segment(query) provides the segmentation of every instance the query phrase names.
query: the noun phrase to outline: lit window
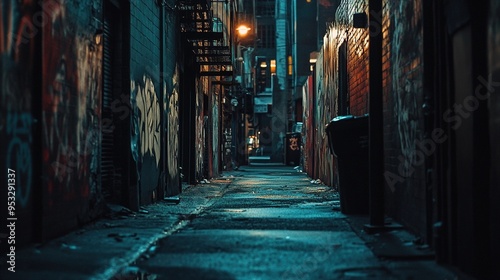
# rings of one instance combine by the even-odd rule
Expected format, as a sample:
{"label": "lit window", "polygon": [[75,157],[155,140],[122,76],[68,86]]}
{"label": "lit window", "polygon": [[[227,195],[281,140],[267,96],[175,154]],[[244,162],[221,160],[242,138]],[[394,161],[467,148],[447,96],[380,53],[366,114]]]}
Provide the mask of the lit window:
{"label": "lit window", "polygon": [[289,76],[293,75],[293,60],[291,55],[289,55],[288,58],[288,75],[291,75]]}
{"label": "lit window", "polygon": [[274,59],[270,61],[270,71],[272,74],[276,73],[276,59],[275,61]]}

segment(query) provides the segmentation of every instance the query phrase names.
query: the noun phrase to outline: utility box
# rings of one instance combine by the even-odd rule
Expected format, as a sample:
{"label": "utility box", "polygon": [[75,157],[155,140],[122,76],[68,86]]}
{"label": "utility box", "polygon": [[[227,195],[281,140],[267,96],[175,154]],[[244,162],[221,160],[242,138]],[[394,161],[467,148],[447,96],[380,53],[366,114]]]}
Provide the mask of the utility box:
{"label": "utility box", "polygon": [[368,115],[358,116],[347,115],[334,118],[327,126],[326,129],[331,153],[335,156],[338,179],[341,210],[343,214],[368,214],[369,208],[369,166]]}
{"label": "utility box", "polygon": [[295,166],[300,165],[301,153],[301,133],[297,132],[290,132],[286,134],[285,141],[285,163],[286,165]]}

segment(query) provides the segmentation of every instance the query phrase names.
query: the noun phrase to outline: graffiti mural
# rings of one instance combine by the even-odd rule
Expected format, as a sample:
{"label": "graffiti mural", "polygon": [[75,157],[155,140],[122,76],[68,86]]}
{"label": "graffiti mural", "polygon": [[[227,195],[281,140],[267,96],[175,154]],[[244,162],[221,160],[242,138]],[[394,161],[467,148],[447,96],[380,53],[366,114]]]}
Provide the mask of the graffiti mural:
{"label": "graffiti mural", "polygon": [[[406,170],[404,175],[410,175],[412,169],[413,157],[415,150],[415,143],[418,139],[420,114],[419,103],[421,85],[419,57],[421,53],[422,44],[414,44],[414,42],[422,42],[421,28],[410,25],[415,21],[417,25],[421,25],[421,20],[409,20],[407,11],[413,11],[413,8],[419,6],[419,1],[402,1],[394,4],[395,6],[390,8],[393,13],[391,20],[391,26],[393,26],[391,45],[392,96],[394,104],[394,112],[396,127],[398,134],[401,153],[407,163],[403,166]],[[411,30],[418,30],[415,32],[408,32]]]}
{"label": "graffiti mural", "polygon": [[[315,123],[316,135],[314,136],[315,144],[319,153],[315,158],[317,162],[317,177],[327,184],[333,187],[333,157],[330,153],[328,144],[328,140],[326,130],[326,126],[333,117],[331,109],[332,107],[332,99],[323,89],[322,83],[316,83],[316,95],[315,114],[313,114]],[[322,72],[323,68],[318,63],[318,68],[316,81],[321,81]],[[313,81],[311,76],[308,82],[309,86],[309,92],[314,92],[312,88]],[[321,55],[319,58],[322,59]]]}
{"label": "graffiti mural", "polygon": [[304,112],[303,110],[304,129],[303,127],[304,150],[303,154],[304,160],[304,170],[313,178],[318,178],[327,185],[334,186],[334,163],[333,156],[330,152],[328,144],[328,138],[326,132],[326,126],[337,114],[337,108],[336,104],[338,88],[337,85],[337,61],[336,57],[338,45],[337,28],[331,26],[324,39],[324,44],[322,49],[318,55],[315,70],[316,76],[314,80],[311,75],[308,80],[302,88]]}
{"label": "graffiti mural", "polygon": [[81,26],[69,15],[70,9],[65,1],[48,1],[44,3],[43,10],[51,20],[44,25],[43,48],[44,55],[42,60],[43,74],[42,113],[44,173],[51,175],[47,180],[47,187],[49,194],[55,194],[49,201],[49,205],[54,204],[57,199],[61,197],[66,201],[72,201],[98,194],[99,141],[100,137],[99,123],[100,109],[101,75],[100,65],[102,54],[100,48],[92,46],[93,32],[85,30],[88,26]]}
{"label": "graffiti mural", "polygon": [[2,153],[2,160],[1,167],[14,169],[16,173],[16,198],[18,207],[22,209],[28,206],[32,190],[33,160],[32,150],[33,140],[32,134],[33,120],[31,103],[34,90],[33,80],[34,76],[35,44],[34,38],[36,34],[28,31],[34,31],[33,16],[35,12],[35,3],[31,1],[1,1],[0,7],[0,130]]}
{"label": "graffiti mural", "polygon": [[156,190],[160,182],[160,177],[161,143],[161,133],[162,129],[161,116],[161,105],[159,99],[159,94],[151,77],[144,74],[140,80],[131,80],[131,103],[133,110],[132,118],[131,141],[131,149],[133,157],[136,163],[136,168],[140,193],[140,204],[147,204],[153,202],[156,198]]}
{"label": "graffiti mural", "polygon": [[32,125],[32,117],[30,113],[22,113],[18,114],[14,113],[8,113],[6,121],[6,132],[9,139],[9,143],[7,147],[6,162],[6,167],[14,169],[16,172],[16,199],[21,207],[26,207],[31,192],[32,182],[32,158],[31,151],[32,135],[31,131]]}
{"label": "graffiti mural", "polygon": [[213,101],[211,110],[212,112],[212,126],[211,130],[212,136],[211,134],[212,140],[212,156],[213,160],[212,165],[212,170],[208,173],[218,177],[219,160],[220,148],[221,144],[218,133],[220,128],[219,125],[220,116],[221,112],[219,112],[219,95],[214,94],[212,99]]}
{"label": "graffiti mural", "polygon": [[172,92],[168,98],[168,108],[167,142],[166,148],[167,156],[167,164],[168,174],[167,195],[174,195],[178,194],[177,186],[179,179],[179,75],[178,68],[176,67],[172,80],[173,87]]}
{"label": "graffiti mural", "polygon": [[195,119],[195,176],[197,180],[203,179],[203,175],[204,157],[203,159],[204,151],[204,144],[203,131],[204,133],[203,125],[204,121],[203,114],[203,92],[207,91],[206,82],[207,82],[206,77],[202,79],[196,81],[196,87],[197,91],[195,96],[196,104],[195,111],[196,113],[194,117]]}
{"label": "graffiti mural", "polygon": [[140,152],[140,156],[148,155],[155,159],[156,166],[159,167],[159,164],[161,156],[161,119],[160,105],[152,79],[150,77],[144,76],[142,82],[138,83],[134,81],[131,82],[131,91],[134,92],[135,101],[138,111],[138,124],[139,142],[138,151]]}
{"label": "graffiti mural", "polygon": [[204,139],[204,120],[203,116],[197,115],[195,124],[196,126],[196,159],[196,178],[198,179],[202,179],[203,175],[204,157],[203,159],[204,151],[205,147],[203,139]]}

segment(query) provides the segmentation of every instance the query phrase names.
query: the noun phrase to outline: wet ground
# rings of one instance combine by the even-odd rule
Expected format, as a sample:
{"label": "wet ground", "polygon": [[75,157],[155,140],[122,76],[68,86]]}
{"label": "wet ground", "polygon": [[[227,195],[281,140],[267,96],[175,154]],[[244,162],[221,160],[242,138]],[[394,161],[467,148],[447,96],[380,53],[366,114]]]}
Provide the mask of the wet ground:
{"label": "wet ground", "polygon": [[[312,183],[306,175],[288,167],[248,167],[239,172],[233,182],[213,204],[197,215],[189,217],[190,222],[186,226],[158,242],[148,254],[140,259],[134,266],[140,271],[143,279],[411,279],[407,270],[400,273],[390,270],[390,264],[377,258],[367,246],[366,242],[355,233],[347,219],[339,210],[338,194],[325,185]],[[116,278],[123,278],[123,273]]]}
{"label": "wet ground", "polygon": [[331,188],[315,181],[292,167],[282,166],[248,166],[232,172],[225,172],[221,177],[195,185],[184,185],[179,204],[162,202],[142,207],[141,212],[133,212],[117,205],[110,205],[110,211],[104,218],[66,235],[41,244],[34,244],[16,252],[16,273],[6,271],[4,257],[0,257],[0,279],[226,279],[470,279],[437,265],[429,248],[415,242],[415,237],[403,230],[372,234],[362,231],[369,218],[365,216],[347,216],[341,213],[338,194]]}

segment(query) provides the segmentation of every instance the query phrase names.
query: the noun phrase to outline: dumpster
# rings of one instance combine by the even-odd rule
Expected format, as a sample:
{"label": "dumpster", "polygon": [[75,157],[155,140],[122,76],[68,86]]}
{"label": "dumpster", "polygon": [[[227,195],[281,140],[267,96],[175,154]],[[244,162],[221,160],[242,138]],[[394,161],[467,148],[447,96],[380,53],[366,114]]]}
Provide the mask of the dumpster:
{"label": "dumpster", "polygon": [[300,164],[301,154],[301,133],[297,132],[290,132],[286,134],[285,141],[285,164],[287,165],[296,166]]}
{"label": "dumpster", "polygon": [[360,116],[355,116],[350,115],[336,117],[327,125],[326,129],[330,151],[335,156],[341,208],[341,212],[345,214],[368,214],[369,208],[369,167],[368,122],[368,115]]}

